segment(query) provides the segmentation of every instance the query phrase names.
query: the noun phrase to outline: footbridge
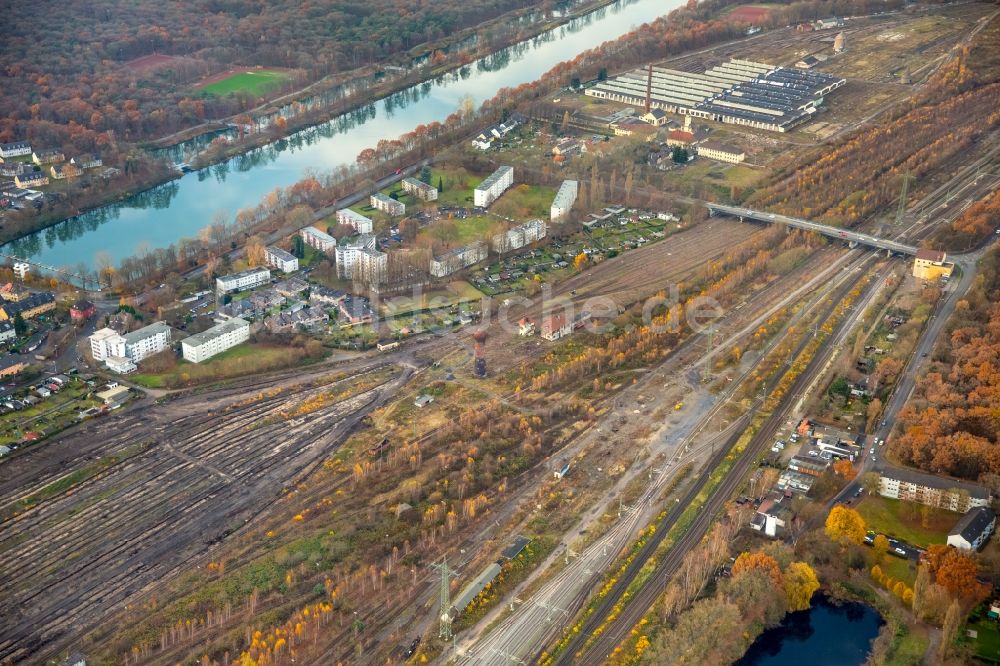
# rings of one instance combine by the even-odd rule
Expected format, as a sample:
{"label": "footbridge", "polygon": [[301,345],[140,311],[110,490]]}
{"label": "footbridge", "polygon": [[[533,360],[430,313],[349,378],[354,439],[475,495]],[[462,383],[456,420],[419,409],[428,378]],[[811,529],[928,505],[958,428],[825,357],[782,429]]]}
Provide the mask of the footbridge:
{"label": "footbridge", "polygon": [[705,202],[707,207],[712,215],[723,215],[737,217],[741,220],[747,219],[761,222],[782,224],[791,227],[819,233],[832,238],[848,242],[853,245],[858,244],[905,255],[916,255],[918,247],[908,245],[894,241],[880,238],[870,235],[784,215],[753,210],[745,208]]}

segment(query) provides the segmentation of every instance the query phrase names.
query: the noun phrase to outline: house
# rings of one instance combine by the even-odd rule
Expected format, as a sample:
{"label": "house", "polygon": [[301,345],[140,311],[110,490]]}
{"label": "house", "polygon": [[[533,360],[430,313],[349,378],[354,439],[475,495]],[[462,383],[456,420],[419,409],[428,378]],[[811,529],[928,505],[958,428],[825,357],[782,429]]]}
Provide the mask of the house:
{"label": "house", "polygon": [[286,298],[294,298],[310,289],[310,285],[303,280],[294,277],[274,284],[273,291]]}
{"label": "house", "polygon": [[745,161],[745,152],[740,148],[720,142],[714,141],[705,141],[698,145],[698,155],[703,157],[733,164],[737,164]]}
{"label": "house", "polygon": [[183,358],[193,363],[199,363],[248,340],[250,328],[249,322],[238,317],[234,317],[222,323],[182,340],[181,345]]}
{"label": "house", "polygon": [[43,386],[38,388],[35,392],[37,396],[44,399],[49,397],[52,395],[52,391],[46,387]]}
{"label": "house", "polygon": [[269,282],[271,278],[270,270],[266,268],[253,268],[248,270],[220,277],[216,279],[216,288],[217,292],[222,294],[255,288]]}
{"label": "house", "polygon": [[793,456],[788,464],[788,469],[794,471],[816,477],[821,476],[830,464],[826,461],[821,459],[798,456]]}
{"label": "house", "polygon": [[534,335],[536,331],[535,323],[526,318],[523,318],[518,321],[518,336],[527,337]]}
{"label": "house", "polygon": [[131,359],[124,356],[109,356],[104,359],[107,369],[118,374],[129,374],[137,370],[137,364]]}
{"label": "house", "polygon": [[69,163],[80,169],[84,169],[97,168],[103,166],[103,160],[98,156],[90,154],[82,154],[71,159]]}
{"label": "house", "polygon": [[932,280],[944,277],[950,277],[954,267],[954,264],[946,262],[946,252],[927,249],[918,249],[913,266],[913,273],[914,277],[924,280]]}
{"label": "house", "polygon": [[578,192],[578,181],[574,180],[564,180],[561,184],[551,205],[550,210],[550,220],[555,221],[564,219],[570,213],[571,209],[577,198]]}
{"label": "house", "polygon": [[14,178],[15,185],[20,188],[28,188],[49,185],[49,179],[44,172],[31,169],[22,169]]}
{"label": "house", "polygon": [[487,207],[500,197],[503,192],[513,184],[513,176],[514,174],[512,166],[500,166],[489,176],[480,183],[474,190],[474,205],[483,208]]}
{"label": "house", "polygon": [[962,550],[977,551],[984,545],[994,531],[996,520],[996,514],[988,507],[983,506],[971,509],[960,519],[949,533],[947,540],[948,545]]}
{"label": "house", "polygon": [[285,273],[289,273],[299,270],[298,258],[283,249],[273,246],[269,246],[265,248],[265,258],[267,265],[280,270]]}
{"label": "house", "polygon": [[22,141],[0,144],[0,158],[5,159],[29,155],[33,152],[29,142]]}
{"label": "house", "polygon": [[[11,302],[19,302],[28,298],[32,294],[27,288],[20,284],[7,283],[2,287],[0,287],[0,300]],[[24,279],[22,276],[20,279]]]}
{"label": "house", "polygon": [[41,314],[54,310],[56,306],[54,295],[48,292],[40,292],[31,294],[25,298],[15,302],[3,302],[0,306],[0,320],[14,319],[18,313],[25,320],[33,318]]}
{"label": "house", "polygon": [[472,142],[473,146],[480,150],[485,151],[491,148],[493,143],[493,137],[484,132],[476,136]]}
{"label": "house", "polygon": [[437,188],[412,177],[407,177],[402,180],[402,186],[404,191],[423,201],[432,201],[437,200],[439,194]]}
{"label": "house", "polygon": [[103,391],[96,393],[96,397],[104,402],[105,405],[115,407],[119,406],[127,400],[130,392],[129,388],[125,386],[116,385]]}
{"label": "house", "polygon": [[385,213],[391,216],[400,216],[405,215],[406,209],[405,204],[394,199],[380,192],[376,192],[370,196],[370,205],[376,209]]}
{"label": "house", "polygon": [[71,165],[65,164],[55,164],[50,166],[49,172],[52,178],[56,180],[61,180],[66,178],[71,175],[75,175],[75,170],[71,171]]}
{"label": "house", "polygon": [[350,326],[373,322],[373,313],[369,304],[368,299],[362,297],[346,296],[338,305],[338,309],[342,318],[346,319]]}
{"label": "house", "polygon": [[585,148],[583,144],[575,139],[565,138],[557,142],[557,144],[552,148],[551,153],[555,156],[567,157],[579,153],[584,152]]}
{"label": "house", "polygon": [[646,123],[656,127],[660,127],[666,124],[668,120],[668,115],[663,109],[657,108],[653,108],[646,112],[641,118]]}
{"label": "house", "polygon": [[690,148],[695,142],[695,135],[690,131],[678,129],[668,131],[666,144],[670,147]]}
{"label": "house", "polygon": [[263,323],[266,328],[273,333],[295,331],[301,328],[309,329],[325,325],[329,320],[329,316],[320,308],[311,308],[309,309],[300,309],[294,312],[281,312],[266,318]]}
{"label": "house", "polygon": [[550,341],[554,341],[570,334],[573,329],[573,323],[567,318],[565,314],[557,314],[544,317],[542,321],[540,333],[541,337]]}
{"label": "house", "polygon": [[789,469],[785,469],[780,476],[775,487],[781,491],[795,491],[803,493],[808,493],[817,478],[813,475]]}
{"label": "house", "polygon": [[92,302],[81,299],[72,305],[69,312],[72,320],[75,321],[85,321],[92,317],[96,314],[96,307]]}
{"label": "house", "polygon": [[308,226],[301,229],[299,233],[305,244],[321,252],[328,252],[334,249],[337,243],[335,238],[327,233],[320,230],[313,226]]}
{"label": "house", "polygon": [[649,137],[654,135],[656,131],[655,127],[638,118],[631,117],[612,123],[611,128],[616,136],[645,136]]}
{"label": "house", "polygon": [[8,321],[0,321],[0,343],[5,343],[16,339],[16,333],[12,322]]}
{"label": "house", "polygon": [[488,255],[488,248],[485,242],[477,241],[467,245],[456,248],[440,256],[430,260],[429,271],[433,277],[444,277],[486,259]]}
{"label": "house", "polygon": [[781,494],[776,495],[765,499],[758,508],[750,524],[752,529],[763,532],[766,536],[774,538],[779,536],[782,530],[791,523],[793,515],[792,509]]}
{"label": "house", "polygon": [[433,402],[434,398],[433,396],[423,394],[414,399],[414,405],[421,408]]}
{"label": "house", "polygon": [[879,492],[882,496],[919,503],[963,513],[974,507],[988,506],[990,497],[988,489],[979,485],[901,468],[889,468],[880,474]]}
{"label": "house", "polygon": [[32,153],[32,161],[38,165],[59,163],[65,161],[65,157],[62,151],[57,149],[44,149],[42,150],[38,150]]}
{"label": "house", "polygon": [[7,377],[16,375],[24,369],[27,365],[25,362],[15,357],[7,357],[0,360],[0,377]]}
{"label": "house", "polygon": [[356,232],[360,234],[370,234],[373,229],[373,223],[371,219],[348,208],[344,208],[336,211],[335,216],[337,223],[353,227]]}
{"label": "house", "polygon": [[347,296],[345,292],[320,286],[315,286],[311,288],[309,296],[309,303],[314,306],[335,307]]}

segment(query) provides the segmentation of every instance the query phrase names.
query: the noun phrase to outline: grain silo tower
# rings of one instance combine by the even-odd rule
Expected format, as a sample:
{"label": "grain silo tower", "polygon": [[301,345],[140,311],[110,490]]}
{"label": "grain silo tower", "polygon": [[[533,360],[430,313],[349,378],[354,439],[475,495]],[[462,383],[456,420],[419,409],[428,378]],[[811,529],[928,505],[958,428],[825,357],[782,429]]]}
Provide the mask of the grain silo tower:
{"label": "grain silo tower", "polygon": [[844,51],[846,43],[846,38],[844,32],[840,32],[835,38],[833,47],[834,53],[840,53]]}

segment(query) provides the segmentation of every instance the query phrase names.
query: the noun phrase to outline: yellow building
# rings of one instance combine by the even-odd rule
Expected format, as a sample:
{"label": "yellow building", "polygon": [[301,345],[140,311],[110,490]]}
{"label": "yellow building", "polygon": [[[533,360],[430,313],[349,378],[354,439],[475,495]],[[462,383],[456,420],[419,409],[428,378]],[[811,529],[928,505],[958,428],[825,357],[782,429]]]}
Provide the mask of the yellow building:
{"label": "yellow building", "polygon": [[924,280],[933,280],[943,277],[948,277],[951,275],[954,265],[945,261],[946,257],[946,253],[942,251],[923,249],[919,249],[916,255],[913,268],[913,275],[918,278]]}
{"label": "yellow building", "polygon": [[698,145],[698,155],[704,157],[733,164],[737,164],[744,161],[745,157],[745,152],[740,148],[719,142],[713,141],[706,141]]}

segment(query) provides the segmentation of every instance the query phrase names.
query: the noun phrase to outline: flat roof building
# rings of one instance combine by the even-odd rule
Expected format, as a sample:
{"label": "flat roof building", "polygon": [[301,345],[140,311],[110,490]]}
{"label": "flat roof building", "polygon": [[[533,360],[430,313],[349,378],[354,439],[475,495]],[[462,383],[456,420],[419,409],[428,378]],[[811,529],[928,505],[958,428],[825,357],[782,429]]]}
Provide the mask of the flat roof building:
{"label": "flat roof building", "polygon": [[268,246],[265,250],[265,255],[267,264],[285,273],[293,272],[298,270],[298,258],[283,249],[273,246]]}
{"label": "flat roof building", "polygon": [[322,252],[330,252],[336,245],[336,239],[327,233],[320,230],[313,226],[307,226],[299,232],[305,244]]}
{"label": "flat roof building", "polygon": [[919,503],[963,513],[972,508],[989,505],[990,495],[986,487],[959,480],[938,476],[902,468],[885,469],[880,475],[879,492],[882,496]]}
{"label": "flat roof building", "polygon": [[125,343],[125,356],[137,364],[149,356],[160,352],[168,348],[172,337],[172,330],[167,323],[159,321],[122,336]]}
{"label": "flat roof building", "polygon": [[248,321],[235,317],[202,332],[191,336],[181,342],[183,358],[193,363],[199,363],[248,340],[250,325]]}
{"label": "flat roof building", "polygon": [[489,176],[480,183],[474,190],[474,205],[480,207],[487,207],[491,204],[508,188],[513,184],[513,168],[510,166],[500,166]]}
{"label": "flat roof building", "polygon": [[430,274],[435,277],[444,277],[486,259],[488,255],[488,248],[485,242],[477,241],[468,245],[456,248],[438,257],[431,259],[429,269]]}
{"label": "flat roof building", "polygon": [[271,274],[268,268],[259,267],[236,273],[220,277],[216,279],[216,290],[220,293],[227,293],[255,288],[269,282],[271,278]]}
{"label": "flat roof building", "polygon": [[412,177],[402,179],[402,186],[404,191],[424,201],[433,201],[437,199],[439,194],[437,188]]}
{"label": "flat roof building", "polygon": [[340,224],[351,226],[358,234],[368,234],[372,232],[373,228],[373,223],[371,219],[348,208],[344,208],[336,211],[335,215],[336,221]]}
{"label": "flat roof building", "polygon": [[578,193],[578,182],[575,180],[564,180],[561,184],[550,207],[550,220],[555,221],[563,219],[569,214],[572,207],[576,200]]}
{"label": "flat roof building", "polygon": [[494,236],[492,240],[493,250],[499,254],[519,249],[545,237],[547,233],[546,224],[540,219],[534,219]]}
{"label": "flat roof building", "polygon": [[705,141],[698,145],[697,150],[699,156],[733,164],[737,164],[745,160],[745,152],[741,149],[730,144],[714,141]]}
{"label": "flat roof building", "polygon": [[370,205],[380,211],[392,216],[400,216],[405,215],[406,208],[404,204],[380,192],[376,192],[370,196]]}

